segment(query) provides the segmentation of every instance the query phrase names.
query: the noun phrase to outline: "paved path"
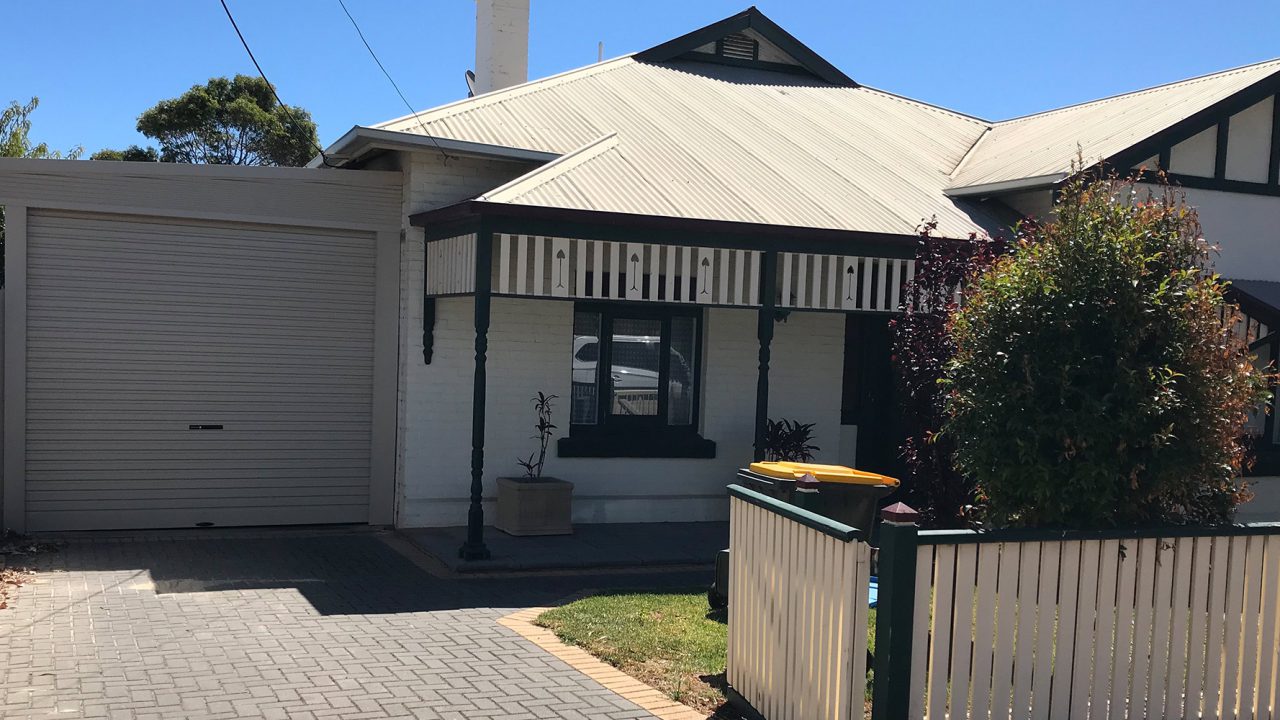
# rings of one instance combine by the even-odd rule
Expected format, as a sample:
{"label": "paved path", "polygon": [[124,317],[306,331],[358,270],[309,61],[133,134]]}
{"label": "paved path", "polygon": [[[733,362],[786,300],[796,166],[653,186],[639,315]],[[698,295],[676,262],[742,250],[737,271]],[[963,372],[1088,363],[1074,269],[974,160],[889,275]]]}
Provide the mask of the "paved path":
{"label": "paved path", "polygon": [[646,718],[650,716],[493,621],[513,609],[550,603],[585,587],[689,585],[705,581],[705,573],[652,575],[450,580],[432,577],[372,533],[220,533],[128,537],[104,536],[72,541],[60,551],[38,557],[36,581],[16,591],[0,619],[0,718],[94,718]]}

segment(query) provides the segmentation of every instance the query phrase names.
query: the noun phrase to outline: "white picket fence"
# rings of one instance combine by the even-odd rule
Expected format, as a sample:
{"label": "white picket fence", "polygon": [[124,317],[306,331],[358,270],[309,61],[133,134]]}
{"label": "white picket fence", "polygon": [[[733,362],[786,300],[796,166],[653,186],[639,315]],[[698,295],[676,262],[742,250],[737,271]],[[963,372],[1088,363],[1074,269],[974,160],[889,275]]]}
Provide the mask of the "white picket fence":
{"label": "white picket fence", "polygon": [[858,539],[852,529],[741,488],[731,487],[729,619],[727,679],[732,689],[769,720],[844,720],[863,717],[866,680],[867,623],[870,559],[870,546]]}
{"label": "white picket fence", "polygon": [[919,533],[910,674],[911,718],[1087,719],[1116,718],[1208,718],[1233,720],[1280,719],[1280,526],[1251,526],[1231,535],[990,542],[966,532]]}

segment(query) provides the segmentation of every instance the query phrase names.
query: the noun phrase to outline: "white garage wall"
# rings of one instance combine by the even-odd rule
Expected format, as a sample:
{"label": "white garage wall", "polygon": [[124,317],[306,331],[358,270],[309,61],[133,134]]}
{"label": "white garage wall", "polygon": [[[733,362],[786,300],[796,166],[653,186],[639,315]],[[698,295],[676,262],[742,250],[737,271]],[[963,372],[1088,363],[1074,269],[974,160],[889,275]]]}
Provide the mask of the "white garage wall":
{"label": "white garage wall", "polygon": [[[558,458],[552,443],[545,473],[575,483],[574,522],[690,521],[726,518],[725,485],[733,481],[735,470],[751,460],[758,348],[755,310],[711,308],[705,314],[702,434],[717,443],[716,459]],[[407,527],[465,525],[470,477],[471,402],[473,362],[473,302],[469,297],[438,300],[433,362],[429,366],[422,363],[420,326],[409,328],[410,361],[407,371],[405,490],[397,524]],[[489,338],[485,488],[486,512],[490,512],[496,477],[521,474],[515,459],[533,452],[531,397],[539,390],[559,395],[556,418],[561,437],[567,430],[573,302],[495,297],[492,304]],[[834,462],[839,457],[843,319],[840,314],[792,313],[787,321],[776,325],[771,381],[771,415],[817,423],[818,460]]]}
{"label": "white garage wall", "polygon": [[396,452],[397,309],[399,267],[398,238],[403,197],[400,173],[363,172],[349,173],[291,168],[194,166],[162,163],[136,163],[0,159],[0,202],[7,208],[6,273],[4,409],[4,525],[21,532],[25,525],[27,337],[26,235],[28,213],[49,209],[188,220],[243,223],[370,232],[377,237],[374,333],[373,425],[371,438],[369,523],[382,524],[392,521]]}

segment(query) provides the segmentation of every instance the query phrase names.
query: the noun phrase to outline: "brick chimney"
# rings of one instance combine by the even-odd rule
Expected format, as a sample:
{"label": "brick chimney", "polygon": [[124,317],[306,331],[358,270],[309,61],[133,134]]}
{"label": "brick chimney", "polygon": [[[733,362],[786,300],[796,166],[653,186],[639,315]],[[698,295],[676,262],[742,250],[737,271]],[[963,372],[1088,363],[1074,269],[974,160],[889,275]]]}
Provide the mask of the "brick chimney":
{"label": "brick chimney", "polygon": [[477,95],[523,83],[527,81],[530,0],[476,0],[477,8],[476,30],[475,93]]}

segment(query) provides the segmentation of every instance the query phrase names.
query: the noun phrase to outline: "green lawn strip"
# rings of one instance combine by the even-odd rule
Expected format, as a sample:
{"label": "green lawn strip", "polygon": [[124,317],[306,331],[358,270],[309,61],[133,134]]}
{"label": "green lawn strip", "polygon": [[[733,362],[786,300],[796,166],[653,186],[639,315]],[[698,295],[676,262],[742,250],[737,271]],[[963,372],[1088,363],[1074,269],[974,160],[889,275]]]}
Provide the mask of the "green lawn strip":
{"label": "green lawn strip", "polygon": [[[720,685],[725,671],[727,630],[723,613],[709,613],[705,590],[667,593],[611,592],[585,598],[544,613],[534,622],[551,630],[565,643],[577,646],[678,701],[700,710],[711,712],[725,701]],[[870,612],[869,627],[874,627],[875,613]]]}
{"label": "green lawn strip", "polygon": [[586,598],[543,613],[535,622],[553,631],[562,641],[579,647],[680,702],[702,710],[713,711],[724,699],[722,692],[701,679],[722,674],[725,668],[727,632],[723,614],[709,614],[706,591],[694,592],[664,593],[606,593]]}

